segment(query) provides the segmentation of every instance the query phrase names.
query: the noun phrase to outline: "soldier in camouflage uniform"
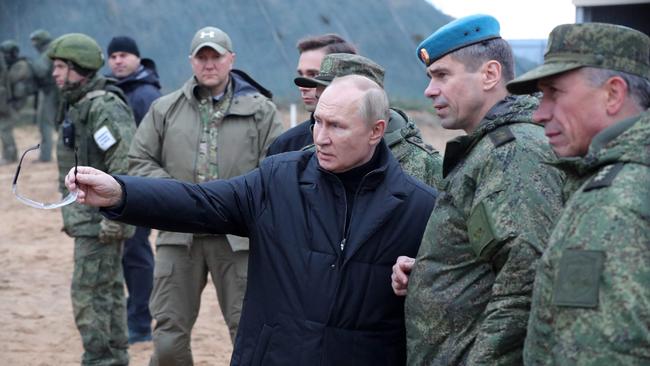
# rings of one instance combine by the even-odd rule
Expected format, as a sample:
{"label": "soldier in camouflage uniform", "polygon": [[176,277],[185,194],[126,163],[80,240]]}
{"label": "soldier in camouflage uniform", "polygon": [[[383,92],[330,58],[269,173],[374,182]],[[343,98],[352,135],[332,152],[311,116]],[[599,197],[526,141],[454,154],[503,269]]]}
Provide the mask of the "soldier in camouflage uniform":
{"label": "soldier in camouflage uniform", "polygon": [[[57,117],[59,136],[57,147],[57,155],[61,192],[65,191],[64,178],[66,174],[75,163],[75,150],[78,155],[79,164],[93,165],[110,174],[125,174],[127,170],[127,154],[135,129],[135,123],[121,91],[97,72],[105,62],[101,49],[93,39],[83,34],[66,34],[54,40],[47,53],[48,57],[53,60],[53,75],[63,101]],[[124,240],[133,235],[134,227],[121,224],[103,218],[98,210],[76,203],[62,208],[64,231],[75,240],[74,257],[74,270],[71,289],[72,303],[76,324],[81,336],[84,350],[82,365],[128,365],[126,314],[124,288],[121,263],[121,251]]]}
{"label": "soldier in camouflage uniform", "polygon": [[574,191],[550,237],[548,248],[541,259],[536,278],[530,319],[524,352],[524,362],[529,365],[646,365],[650,363],[650,250],[650,103],[650,37],[630,28],[609,24],[587,23],[560,25],[554,29],[549,37],[544,64],[508,84],[508,89],[514,93],[527,93],[541,90],[544,96],[533,118],[544,124],[551,146],[561,158],[555,164],[566,172]]}
{"label": "soldier in camouflage uniform", "polygon": [[47,162],[51,161],[52,144],[52,137],[59,100],[59,93],[53,78],[52,77],[52,62],[47,55],[47,49],[51,41],[50,34],[44,30],[40,29],[34,31],[30,36],[32,44],[40,55],[32,63],[36,85],[38,88],[36,120],[41,136],[40,156],[38,161],[43,162]]}
{"label": "soldier in camouflage uniform", "polygon": [[[270,93],[242,71],[232,69],[235,56],[230,38],[226,33],[216,27],[205,27],[195,34],[190,47],[190,61],[194,75],[179,89],[154,101],[138,128],[129,156],[129,174],[141,176],[171,178],[197,183],[240,176],[256,168],[265,157],[269,145],[283,130]],[[193,361],[190,343],[192,330],[199,312],[202,292],[206,285],[209,273],[215,288],[220,307],[233,342],[238,328],[247,280],[249,239],[230,235],[209,235],[161,231],[157,239],[154,272],[154,285],[149,308],[156,322],[153,334],[154,350],[150,365],[191,365]]]}
{"label": "soldier in camouflage uniform", "polygon": [[8,40],[1,43],[0,47],[7,70],[3,81],[4,85],[4,94],[2,102],[3,106],[0,111],[0,139],[2,142],[2,159],[0,159],[0,166],[17,161],[17,153],[15,141],[13,134],[13,128],[19,117],[19,111],[25,106],[28,97],[34,93],[35,87],[32,69],[26,58],[19,56],[19,48],[17,43],[12,40]]}
{"label": "soldier in camouflage uniform", "polygon": [[[394,156],[406,173],[439,190],[442,189],[442,159],[439,153],[430,145],[423,142],[420,131],[413,121],[403,111],[391,107],[389,121],[385,132],[384,139]],[[384,69],[373,61],[360,55],[343,53],[332,53],[324,57],[318,76],[314,77],[298,77],[294,80],[297,85],[304,88],[316,88],[317,99],[335,77],[339,77],[354,74],[368,77],[383,88]],[[307,149],[314,149],[312,145]]]}
{"label": "soldier in camouflage uniform", "polygon": [[531,297],[535,266],[545,247],[554,219],[561,210],[562,175],[556,169],[541,163],[555,157],[544,137],[543,127],[533,123],[531,115],[538,103],[534,98],[508,96],[505,85],[513,76],[513,61],[510,46],[499,35],[499,24],[492,16],[478,15],[459,19],[441,28],[420,44],[417,52],[431,80],[424,94],[430,97],[443,126],[448,129],[462,129],[468,134],[448,141],[443,166],[443,189],[430,218],[416,259],[400,257],[393,268],[392,284],[396,295],[406,295],[405,307],[408,361],[412,365],[518,365],[522,363],[522,352]]}

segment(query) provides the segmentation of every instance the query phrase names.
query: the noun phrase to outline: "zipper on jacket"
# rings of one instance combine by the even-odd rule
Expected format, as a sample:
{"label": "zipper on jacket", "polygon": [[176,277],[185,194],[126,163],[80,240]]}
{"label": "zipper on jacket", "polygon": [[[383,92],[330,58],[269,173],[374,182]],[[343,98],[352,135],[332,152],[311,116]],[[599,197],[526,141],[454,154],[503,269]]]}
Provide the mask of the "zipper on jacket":
{"label": "zipper on jacket", "polygon": [[[351,224],[346,231],[347,221],[347,195],[348,194],[344,194],[345,211],[345,216],[343,230],[344,230],[342,242],[341,240],[340,244],[341,252],[343,252],[345,247],[347,243],[347,239],[349,235],[351,228]],[[377,170],[377,168],[367,173],[361,180],[355,192],[354,197],[353,206],[350,208],[354,211],[354,206],[357,202],[358,196],[361,189],[366,178]],[[352,220],[352,215],[354,212],[353,211],[350,218],[350,225]],[[344,193],[345,193],[345,186],[344,189]],[[340,178],[339,181],[340,183]]]}

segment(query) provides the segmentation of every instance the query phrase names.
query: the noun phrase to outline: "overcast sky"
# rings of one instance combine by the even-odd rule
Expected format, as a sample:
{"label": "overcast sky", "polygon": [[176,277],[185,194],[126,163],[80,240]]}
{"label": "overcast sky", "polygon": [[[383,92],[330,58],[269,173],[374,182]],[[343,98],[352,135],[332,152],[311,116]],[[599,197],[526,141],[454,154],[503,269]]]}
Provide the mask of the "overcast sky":
{"label": "overcast sky", "polygon": [[501,28],[501,36],[506,39],[544,39],[556,25],[575,22],[575,7],[571,0],[544,0],[538,1],[504,0],[428,0],[436,7],[443,12],[456,18],[478,13],[493,15],[499,21]]}

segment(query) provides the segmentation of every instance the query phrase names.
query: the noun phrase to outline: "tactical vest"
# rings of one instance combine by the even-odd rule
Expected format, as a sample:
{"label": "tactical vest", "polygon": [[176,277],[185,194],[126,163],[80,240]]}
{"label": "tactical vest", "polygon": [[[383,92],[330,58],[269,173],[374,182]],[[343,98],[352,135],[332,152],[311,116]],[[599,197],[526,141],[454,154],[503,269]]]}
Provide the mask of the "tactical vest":
{"label": "tactical vest", "polygon": [[[89,119],[91,109],[95,99],[103,97],[110,93],[116,94],[124,100],[123,93],[115,86],[108,84],[103,89],[91,90],[75,103],[68,107],[64,118],[68,118],[74,126],[74,145],[77,151],[78,165],[88,165],[103,171],[107,171],[107,167],[104,161],[104,153],[95,143],[93,134],[96,127]],[[98,208],[72,203],[74,204],[62,207],[62,212],[65,232],[72,237],[93,237],[98,235],[102,218]],[[57,155],[59,171],[59,185],[61,193],[68,192],[63,183],[65,176],[75,164],[75,156],[74,149],[64,145],[63,138],[63,123],[59,120],[59,136],[57,144]]]}
{"label": "tactical vest", "polygon": [[[77,149],[78,165],[85,165],[90,166],[106,172],[106,168],[103,158],[103,153],[97,146],[94,140],[93,133],[93,126],[88,126],[88,117],[95,98],[102,97],[109,92],[115,94],[126,103],[126,98],[121,90],[117,87],[110,84],[106,84],[103,89],[89,91],[78,101],[71,106],[69,106],[64,118],[68,118],[74,126],[74,134],[75,148]],[[70,168],[75,165],[75,154],[73,149],[64,145],[63,140],[62,121],[59,121],[58,129],[59,135],[57,146],[57,156],[59,168],[59,179],[61,192],[67,192],[64,183],[64,179]]]}

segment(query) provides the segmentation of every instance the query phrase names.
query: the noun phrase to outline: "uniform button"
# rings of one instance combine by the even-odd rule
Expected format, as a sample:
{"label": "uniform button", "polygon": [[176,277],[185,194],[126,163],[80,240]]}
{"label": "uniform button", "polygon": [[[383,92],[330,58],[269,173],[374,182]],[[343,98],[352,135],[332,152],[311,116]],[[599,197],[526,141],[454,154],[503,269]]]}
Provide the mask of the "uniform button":
{"label": "uniform button", "polygon": [[335,269],[336,268],[336,264],[331,264],[330,267],[331,269]]}

